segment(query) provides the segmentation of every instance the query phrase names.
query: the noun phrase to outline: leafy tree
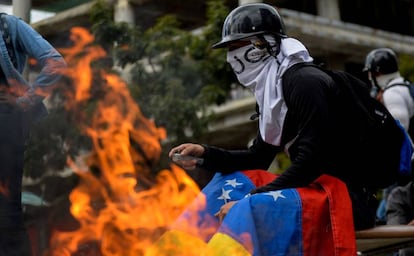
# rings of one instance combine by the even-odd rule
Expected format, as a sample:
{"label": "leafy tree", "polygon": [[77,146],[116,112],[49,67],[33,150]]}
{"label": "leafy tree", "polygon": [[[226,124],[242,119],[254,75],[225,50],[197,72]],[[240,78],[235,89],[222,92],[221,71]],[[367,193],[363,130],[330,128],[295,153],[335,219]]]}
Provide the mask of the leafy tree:
{"label": "leafy tree", "polygon": [[199,138],[206,130],[210,116],[206,108],[213,103],[223,103],[226,99],[230,89],[230,85],[234,78],[233,74],[227,66],[224,58],[225,54],[220,50],[211,51],[211,43],[217,41],[221,32],[221,23],[228,11],[221,0],[208,1],[207,24],[201,35],[195,35],[190,31],[182,30],[176,16],[166,15],[160,18],[154,26],[144,31],[140,27],[114,22],[112,16],[113,10],[103,2],[98,2],[94,7],[91,17],[94,25],[92,29],[98,44],[106,46],[108,52],[112,54],[117,63],[121,68],[130,67],[129,75],[130,79],[129,84],[131,92],[145,115],[154,119],[157,124],[166,128],[169,137],[179,142],[186,141],[188,137]]}
{"label": "leafy tree", "polygon": [[[177,143],[198,138],[206,132],[207,123],[214,117],[208,113],[208,107],[213,103],[221,104],[225,101],[235,78],[231,70],[226,64],[223,50],[212,50],[210,45],[220,39],[222,22],[228,10],[220,0],[208,1],[207,22],[201,34],[195,34],[180,27],[177,17],[168,14],[160,18],[154,26],[144,30],[139,27],[113,21],[113,8],[104,1],[97,1],[91,11],[92,30],[96,43],[107,51],[108,57],[93,64],[95,69],[104,68],[108,71],[122,73],[126,78],[131,94],[138,104],[145,116],[154,120],[158,126],[165,127],[169,138]],[[53,107],[48,118],[34,127],[26,156],[25,171],[26,176],[38,177],[46,170],[64,170],[68,156],[74,158],[82,150],[90,148],[90,140],[79,130],[78,123],[87,120],[88,113],[92,112],[101,94],[105,93],[98,75],[91,88],[92,100],[81,104],[84,113],[68,113],[61,102],[66,102],[67,92],[73,88],[71,79],[65,80],[62,86],[49,97]]]}
{"label": "leafy tree", "polygon": [[414,82],[414,61],[412,57],[413,56],[405,55],[401,55],[399,59],[399,65],[401,74],[406,78],[413,82]]}

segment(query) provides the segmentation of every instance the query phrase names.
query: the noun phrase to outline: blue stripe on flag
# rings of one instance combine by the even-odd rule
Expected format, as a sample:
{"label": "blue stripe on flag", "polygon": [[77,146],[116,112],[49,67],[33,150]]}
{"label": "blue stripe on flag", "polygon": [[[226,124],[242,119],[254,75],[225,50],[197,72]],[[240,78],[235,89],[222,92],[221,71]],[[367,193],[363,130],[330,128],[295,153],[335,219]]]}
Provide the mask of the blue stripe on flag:
{"label": "blue stripe on flag", "polygon": [[295,188],[282,190],[260,193],[241,200],[232,207],[220,227],[219,232],[229,235],[242,244],[249,250],[253,250],[252,255],[256,256],[303,255],[302,230],[302,206],[300,196]]}
{"label": "blue stripe on flag", "polygon": [[210,182],[203,188],[201,192],[206,196],[207,203],[206,212],[213,215],[218,212],[221,206],[227,202],[239,200],[245,197],[255,186],[249,178],[240,172],[235,172],[233,173],[224,175],[220,173],[216,173]]}

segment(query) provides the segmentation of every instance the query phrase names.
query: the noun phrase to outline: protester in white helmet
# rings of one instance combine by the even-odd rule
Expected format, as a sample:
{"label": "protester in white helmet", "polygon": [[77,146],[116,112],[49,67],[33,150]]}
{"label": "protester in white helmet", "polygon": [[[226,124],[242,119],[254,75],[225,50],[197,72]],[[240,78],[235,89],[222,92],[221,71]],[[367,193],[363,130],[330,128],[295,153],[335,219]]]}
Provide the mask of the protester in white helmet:
{"label": "protester in white helmet", "polygon": [[[376,96],[388,109],[395,119],[399,120],[403,127],[408,131],[410,127],[410,120],[414,115],[414,101],[407,86],[410,82],[400,74],[397,56],[393,50],[389,48],[378,48],[371,51],[367,54],[363,71],[366,71],[369,79],[373,87],[377,92]],[[414,134],[409,132],[410,135]]]}
{"label": "protester in white helmet", "polygon": [[[367,77],[371,84],[373,95],[376,99],[383,103],[395,119],[399,120],[401,124],[412,137],[414,134],[414,125],[409,125],[414,114],[414,101],[407,86],[410,82],[400,75],[397,54],[391,48],[377,48],[370,51],[366,56],[363,71],[366,72]],[[389,193],[399,184],[395,183],[383,190],[382,194],[382,198],[377,209],[377,218],[379,223],[386,223],[386,206]],[[403,181],[399,181],[400,185],[404,185]]]}

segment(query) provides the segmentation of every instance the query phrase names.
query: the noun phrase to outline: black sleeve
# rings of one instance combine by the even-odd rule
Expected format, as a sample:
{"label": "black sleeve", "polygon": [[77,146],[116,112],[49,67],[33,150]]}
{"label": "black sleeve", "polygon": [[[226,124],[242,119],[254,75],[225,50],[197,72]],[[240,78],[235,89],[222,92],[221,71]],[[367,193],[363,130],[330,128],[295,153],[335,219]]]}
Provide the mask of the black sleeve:
{"label": "black sleeve", "polygon": [[290,83],[284,86],[285,95],[285,99],[288,103],[288,115],[283,129],[295,129],[297,133],[288,149],[291,160],[291,165],[276,179],[267,185],[256,189],[252,193],[262,192],[287,188],[300,187],[306,186],[316,179],[322,174],[321,169],[327,138],[329,123],[329,89],[332,85],[333,81],[324,73],[319,72],[312,68],[316,72],[309,72],[310,67],[307,72],[302,72],[305,68],[299,71],[290,79]]}
{"label": "black sleeve", "polygon": [[249,148],[242,150],[227,150],[216,147],[203,145],[206,149],[203,156],[204,162],[201,167],[210,171],[226,173],[230,173],[236,171],[252,169],[267,169],[279,151],[279,147],[274,146],[264,142],[259,134],[251,146]]}

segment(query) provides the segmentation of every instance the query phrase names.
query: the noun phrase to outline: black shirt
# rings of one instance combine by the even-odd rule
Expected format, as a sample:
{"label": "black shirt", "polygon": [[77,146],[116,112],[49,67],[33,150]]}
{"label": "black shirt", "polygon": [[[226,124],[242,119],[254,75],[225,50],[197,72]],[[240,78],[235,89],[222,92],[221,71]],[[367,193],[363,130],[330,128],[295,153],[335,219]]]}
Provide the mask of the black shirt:
{"label": "black shirt", "polygon": [[283,128],[281,146],[275,146],[265,143],[261,138],[259,134],[251,147],[245,150],[226,150],[206,145],[205,161],[203,167],[209,170],[227,173],[235,171],[250,169],[268,169],[276,154],[284,150],[286,145],[290,145],[287,149],[292,164],[272,183],[272,190],[306,186],[323,174],[328,174],[341,179],[349,186],[364,186],[366,182],[360,172],[369,166],[360,163],[363,159],[363,155],[351,155],[355,148],[355,140],[358,136],[358,126],[354,125],[351,116],[343,105],[334,82],[330,76],[315,67],[309,66],[297,70],[290,77],[289,81],[283,83],[283,92],[288,109]]}

